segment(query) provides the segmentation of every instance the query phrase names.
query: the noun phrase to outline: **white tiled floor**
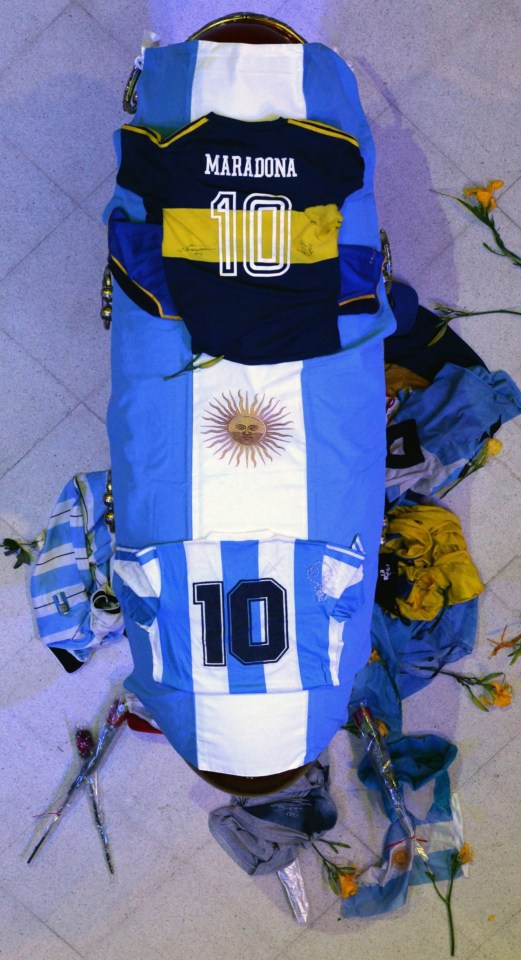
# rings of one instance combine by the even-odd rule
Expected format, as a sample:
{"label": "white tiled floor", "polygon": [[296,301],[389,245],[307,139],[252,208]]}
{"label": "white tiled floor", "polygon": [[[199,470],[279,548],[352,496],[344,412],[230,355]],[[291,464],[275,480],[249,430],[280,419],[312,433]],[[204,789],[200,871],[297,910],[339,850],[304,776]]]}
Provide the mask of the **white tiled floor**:
{"label": "white tiled floor", "polygon": [[[129,656],[124,646],[97,655],[85,669],[70,677],[35,639],[23,575],[4,558],[0,566],[2,691],[0,703],[2,784],[0,954],[8,960],[73,960],[229,958],[233,960],[326,960],[349,955],[378,960],[384,953],[407,960],[435,960],[448,954],[444,911],[429,887],[415,888],[403,910],[378,920],[339,921],[338,901],[322,887],[313,855],[301,857],[312,909],[308,928],[296,926],[276,878],[249,879],[210,838],[205,820],[223,798],[196,778],[164,741],[124,732],[101,774],[117,878],[109,879],[83,796],[31,867],[24,862],[33,837],[33,815],[44,808],[71,765],[70,732],[77,721],[96,717],[128,670]],[[124,119],[120,109],[122,90],[145,28],[161,33],[164,43],[182,39],[209,20],[232,10],[216,0],[180,5],[167,0],[103,1],[6,0],[0,77],[3,235],[0,247],[0,332],[2,399],[0,467],[0,538],[37,534],[62,486],[73,473],[109,465],[103,414],[107,400],[109,340],[99,320],[99,281],[105,254],[105,236],[99,220],[115,168],[110,134]],[[354,66],[377,145],[377,191],[381,217],[393,244],[396,273],[416,284],[423,303],[436,298],[468,308],[521,307],[520,271],[483,250],[481,229],[454,203],[434,191],[458,192],[471,180],[505,179],[497,216],[506,240],[521,251],[520,70],[521,12],[515,0],[405,0],[399,3],[331,0],[264,2],[255,9],[285,20],[308,38],[334,46]],[[521,955],[519,793],[521,698],[520,663],[509,672],[517,695],[508,711],[481,714],[443,677],[405,704],[407,731],[438,731],[460,746],[452,777],[462,803],[466,837],[477,849],[470,880],[458,882],[454,897],[460,959],[518,960]],[[462,520],[473,557],[488,587],[482,600],[478,644],[465,666],[474,671],[490,669],[488,638],[521,614],[521,424],[518,420],[500,432],[506,446],[497,461],[459,487],[449,500]],[[337,836],[348,840],[361,863],[380,851],[383,823],[368,794],[357,788],[348,740],[339,735],[332,746],[333,790],[343,817]],[[521,318],[496,315],[463,321],[458,329],[487,362],[521,380]]]}

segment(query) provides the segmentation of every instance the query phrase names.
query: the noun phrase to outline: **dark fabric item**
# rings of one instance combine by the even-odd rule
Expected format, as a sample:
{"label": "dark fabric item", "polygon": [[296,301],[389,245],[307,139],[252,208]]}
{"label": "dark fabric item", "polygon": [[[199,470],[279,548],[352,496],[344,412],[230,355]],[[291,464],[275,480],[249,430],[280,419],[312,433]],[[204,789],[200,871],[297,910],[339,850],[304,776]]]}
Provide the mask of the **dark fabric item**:
{"label": "dark fabric item", "polygon": [[494,436],[500,426],[521,414],[521,391],[509,375],[502,370],[492,373],[479,366],[465,368],[447,361],[428,387],[413,391],[402,403],[387,429],[388,453],[386,465],[386,494],[388,501],[396,505],[405,497],[414,493],[429,497],[438,496],[457,479],[464,477],[469,470],[468,462],[475,458],[486,440]]}
{"label": "dark fabric item", "polygon": [[171,296],[191,334],[193,351],[248,364],[276,363],[333,354],[341,347],[337,321],[340,278],[337,238],[341,207],[348,196],[362,187],[364,165],[356,139],[326,125],[280,118],[254,124],[210,113],[163,141],[151,130],[125,125],[121,132],[122,156],[117,182],[143,198],[148,223],[163,224],[164,269]]}
{"label": "dark fabric item", "polygon": [[[135,222],[128,220],[121,209],[117,208],[111,213],[108,223],[108,241],[111,272],[128,297],[137,305],[149,314],[175,320],[182,319],[173,301],[166,279],[161,249],[163,229],[161,224]],[[338,301],[338,313],[342,315],[374,314],[380,307],[377,291],[383,259],[383,254],[375,249],[361,245],[340,244],[338,249],[340,270],[340,295]]]}
{"label": "dark fabric item", "polygon": [[234,861],[250,875],[261,875],[275,872],[291,863],[297,857],[299,850],[334,826],[337,820],[337,809],[329,793],[329,768],[323,766],[317,761],[307,773],[284,791],[268,797],[248,799],[232,798],[231,804],[212,811],[209,817],[209,829],[213,836]]}
{"label": "dark fabric item", "polygon": [[487,369],[482,359],[450,327],[436,344],[428,345],[439,331],[439,317],[425,307],[417,305],[416,316],[411,324],[411,319],[414,308],[414,303],[418,304],[418,298],[413,288],[405,284],[393,282],[390,293],[390,301],[397,323],[397,332],[384,340],[384,352],[385,362],[400,364],[431,381],[446,363],[452,363],[462,367],[481,366]]}
{"label": "dark fabric item", "polygon": [[[437,776],[452,763],[457,753],[457,749],[455,745],[436,735],[405,736],[393,741],[387,741],[387,747],[392,764],[396,781],[400,784],[409,786],[416,791]],[[367,753],[362,760],[358,772],[359,779],[370,789],[381,789],[381,783]]]}
{"label": "dark fabric item", "polygon": [[399,574],[399,560],[397,556],[393,554],[388,554],[379,553],[378,577],[376,585],[375,602],[380,605],[383,609],[393,614],[397,614],[397,610],[396,597],[406,597],[410,592],[412,585],[404,576]]}
{"label": "dark fabric item", "polygon": [[[391,422],[388,426],[386,432],[387,453],[386,458],[386,468],[391,469],[404,469],[426,461],[422,451],[415,420],[411,418],[397,422]],[[399,439],[400,452],[394,451],[393,445]]]}
{"label": "dark fabric item", "polygon": [[380,304],[377,294],[377,288],[380,280],[383,257],[381,252],[366,246],[350,244],[339,244],[340,275],[340,286],[339,313],[350,315],[363,313],[372,314],[378,311]]}
{"label": "dark fabric item", "polygon": [[162,225],[137,223],[127,220],[122,210],[118,208],[112,212],[108,224],[108,240],[110,269],[119,284],[129,298],[147,313],[169,319],[181,319],[172,300],[166,280],[161,250],[162,236]]}
{"label": "dark fabric item", "polygon": [[396,330],[393,338],[400,338],[408,334],[412,329],[416,322],[419,305],[419,300],[418,295],[412,287],[405,283],[397,281],[393,281],[388,299],[396,320]]}
{"label": "dark fabric item", "polygon": [[49,648],[56,657],[60,663],[68,673],[72,673],[82,667],[85,661],[80,661],[68,651],[64,649],[53,647]]}

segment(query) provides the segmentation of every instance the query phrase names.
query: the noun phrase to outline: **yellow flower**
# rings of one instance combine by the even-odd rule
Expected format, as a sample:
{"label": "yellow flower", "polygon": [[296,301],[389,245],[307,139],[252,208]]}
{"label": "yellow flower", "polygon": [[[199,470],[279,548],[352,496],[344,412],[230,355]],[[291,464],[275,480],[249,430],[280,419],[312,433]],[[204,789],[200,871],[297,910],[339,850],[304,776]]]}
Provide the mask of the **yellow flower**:
{"label": "yellow flower", "polygon": [[386,737],[389,732],[389,728],[384,721],[380,720],[376,720],[376,727],[381,737]]}
{"label": "yellow flower", "polygon": [[494,689],[487,691],[487,693],[480,698],[484,704],[503,708],[511,705],[512,699],[512,689],[511,685],[507,683],[501,684],[496,681],[492,681],[489,686]]}
{"label": "yellow flower", "polygon": [[470,464],[475,470],[480,468],[486,464],[490,458],[499,454],[503,447],[502,442],[496,438],[488,438],[482,445],[474,459]]}
{"label": "yellow flower", "polygon": [[487,186],[474,186],[463,189],[464,196],[468,198],[475,196],[477,201],[485,210],[490,211],[494,209],[497,205],[496,201],[493,195],[495,191],[504,186],[504,182],[500,180],[494,180],[488,182]]}
{"label": "yellow flower", "polygon": [[354,875],[338,874],[338,880],[341,898],[346,899],[354,895],[358,892],[358,883]]}
{"label": "yellow flower", "polygon": [[495,456],[501,451],[503,447],[503,443],[499,439],[495,438],[489,438],[486,442],[487,451],[489,456]]}
{"label": "yellow flower", "polygon": [[459,851],[457,856],[458,860],[461,864],[472,863],[474,858],[474,853],[473,849],[469,843],[465,842]]}
{"label": "yellow flower", "polygon": [[368,664],[375,662],[381,662],[381,658],[377,651],[373,649],[370,656],[369,661],[368,659]]}
{"label": "yellow flower", "polygon": [[503,707],[509,706],[512,701],[512,688],[510,684],[501,684],[494,680],[491,685],[494,689],[494,693],[492,693],[492,701],[494,706]]}

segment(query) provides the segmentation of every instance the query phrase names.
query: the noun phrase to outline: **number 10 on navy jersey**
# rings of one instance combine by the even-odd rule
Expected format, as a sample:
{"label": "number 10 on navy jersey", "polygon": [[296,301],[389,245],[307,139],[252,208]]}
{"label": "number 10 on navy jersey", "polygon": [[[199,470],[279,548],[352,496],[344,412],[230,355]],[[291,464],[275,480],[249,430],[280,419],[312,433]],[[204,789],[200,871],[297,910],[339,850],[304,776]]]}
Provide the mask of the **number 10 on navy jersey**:
{"label": "number 10 on navy jersey", "polygon": [[251,193],[245,199],[238,217],[237,204],[237,195],[235,191],[220,191],[211,202],[211,218],[218,220],[219,260],[219,271],[221,276],[236,277],[238,269],[237,234],[242,219],[242,241],[243,257],[242,264],[246,273],[251,276],[280,276],[288,271],[290,264],[291,224],[291,201],[286,197],[267,194]]}

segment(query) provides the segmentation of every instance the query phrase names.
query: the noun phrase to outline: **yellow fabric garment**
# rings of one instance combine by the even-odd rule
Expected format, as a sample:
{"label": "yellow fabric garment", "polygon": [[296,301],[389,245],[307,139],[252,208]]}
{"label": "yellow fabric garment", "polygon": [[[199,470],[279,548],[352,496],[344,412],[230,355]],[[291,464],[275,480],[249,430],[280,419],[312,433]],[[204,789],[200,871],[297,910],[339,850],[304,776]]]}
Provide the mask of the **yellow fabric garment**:
{"label": "yellow fabric garment", "polygon": [[322,239],[334,232],[338,231],[342,223],[343,218],[336,204],[330,203],[329,204],[307,207],[304,212],[311,222],[316,225],[315,232],[317,238]]}
{"label": "yellow fabric garment", "polygon": [[412,390],[429,386],[430,381],[422,377],[405,367],[391,363],[385,363],[385,373],[386,393],[387,397],[393,397],[402,389],[409,388]]}
{"label": "yellow fabric garment", "polygon": [[399,573],[407,578],[413,585],[407,598],[396,597],[397,606],[401,615],[412,620],[434,620],[444,606],[464,602],[478,596],[484,588],[475,565],[469,555],[459,519],[452,513],[444,508],[427,505],[395,507],[387,516],[386,544],[382,547],[382,553],[395,553],[399,559]]}

